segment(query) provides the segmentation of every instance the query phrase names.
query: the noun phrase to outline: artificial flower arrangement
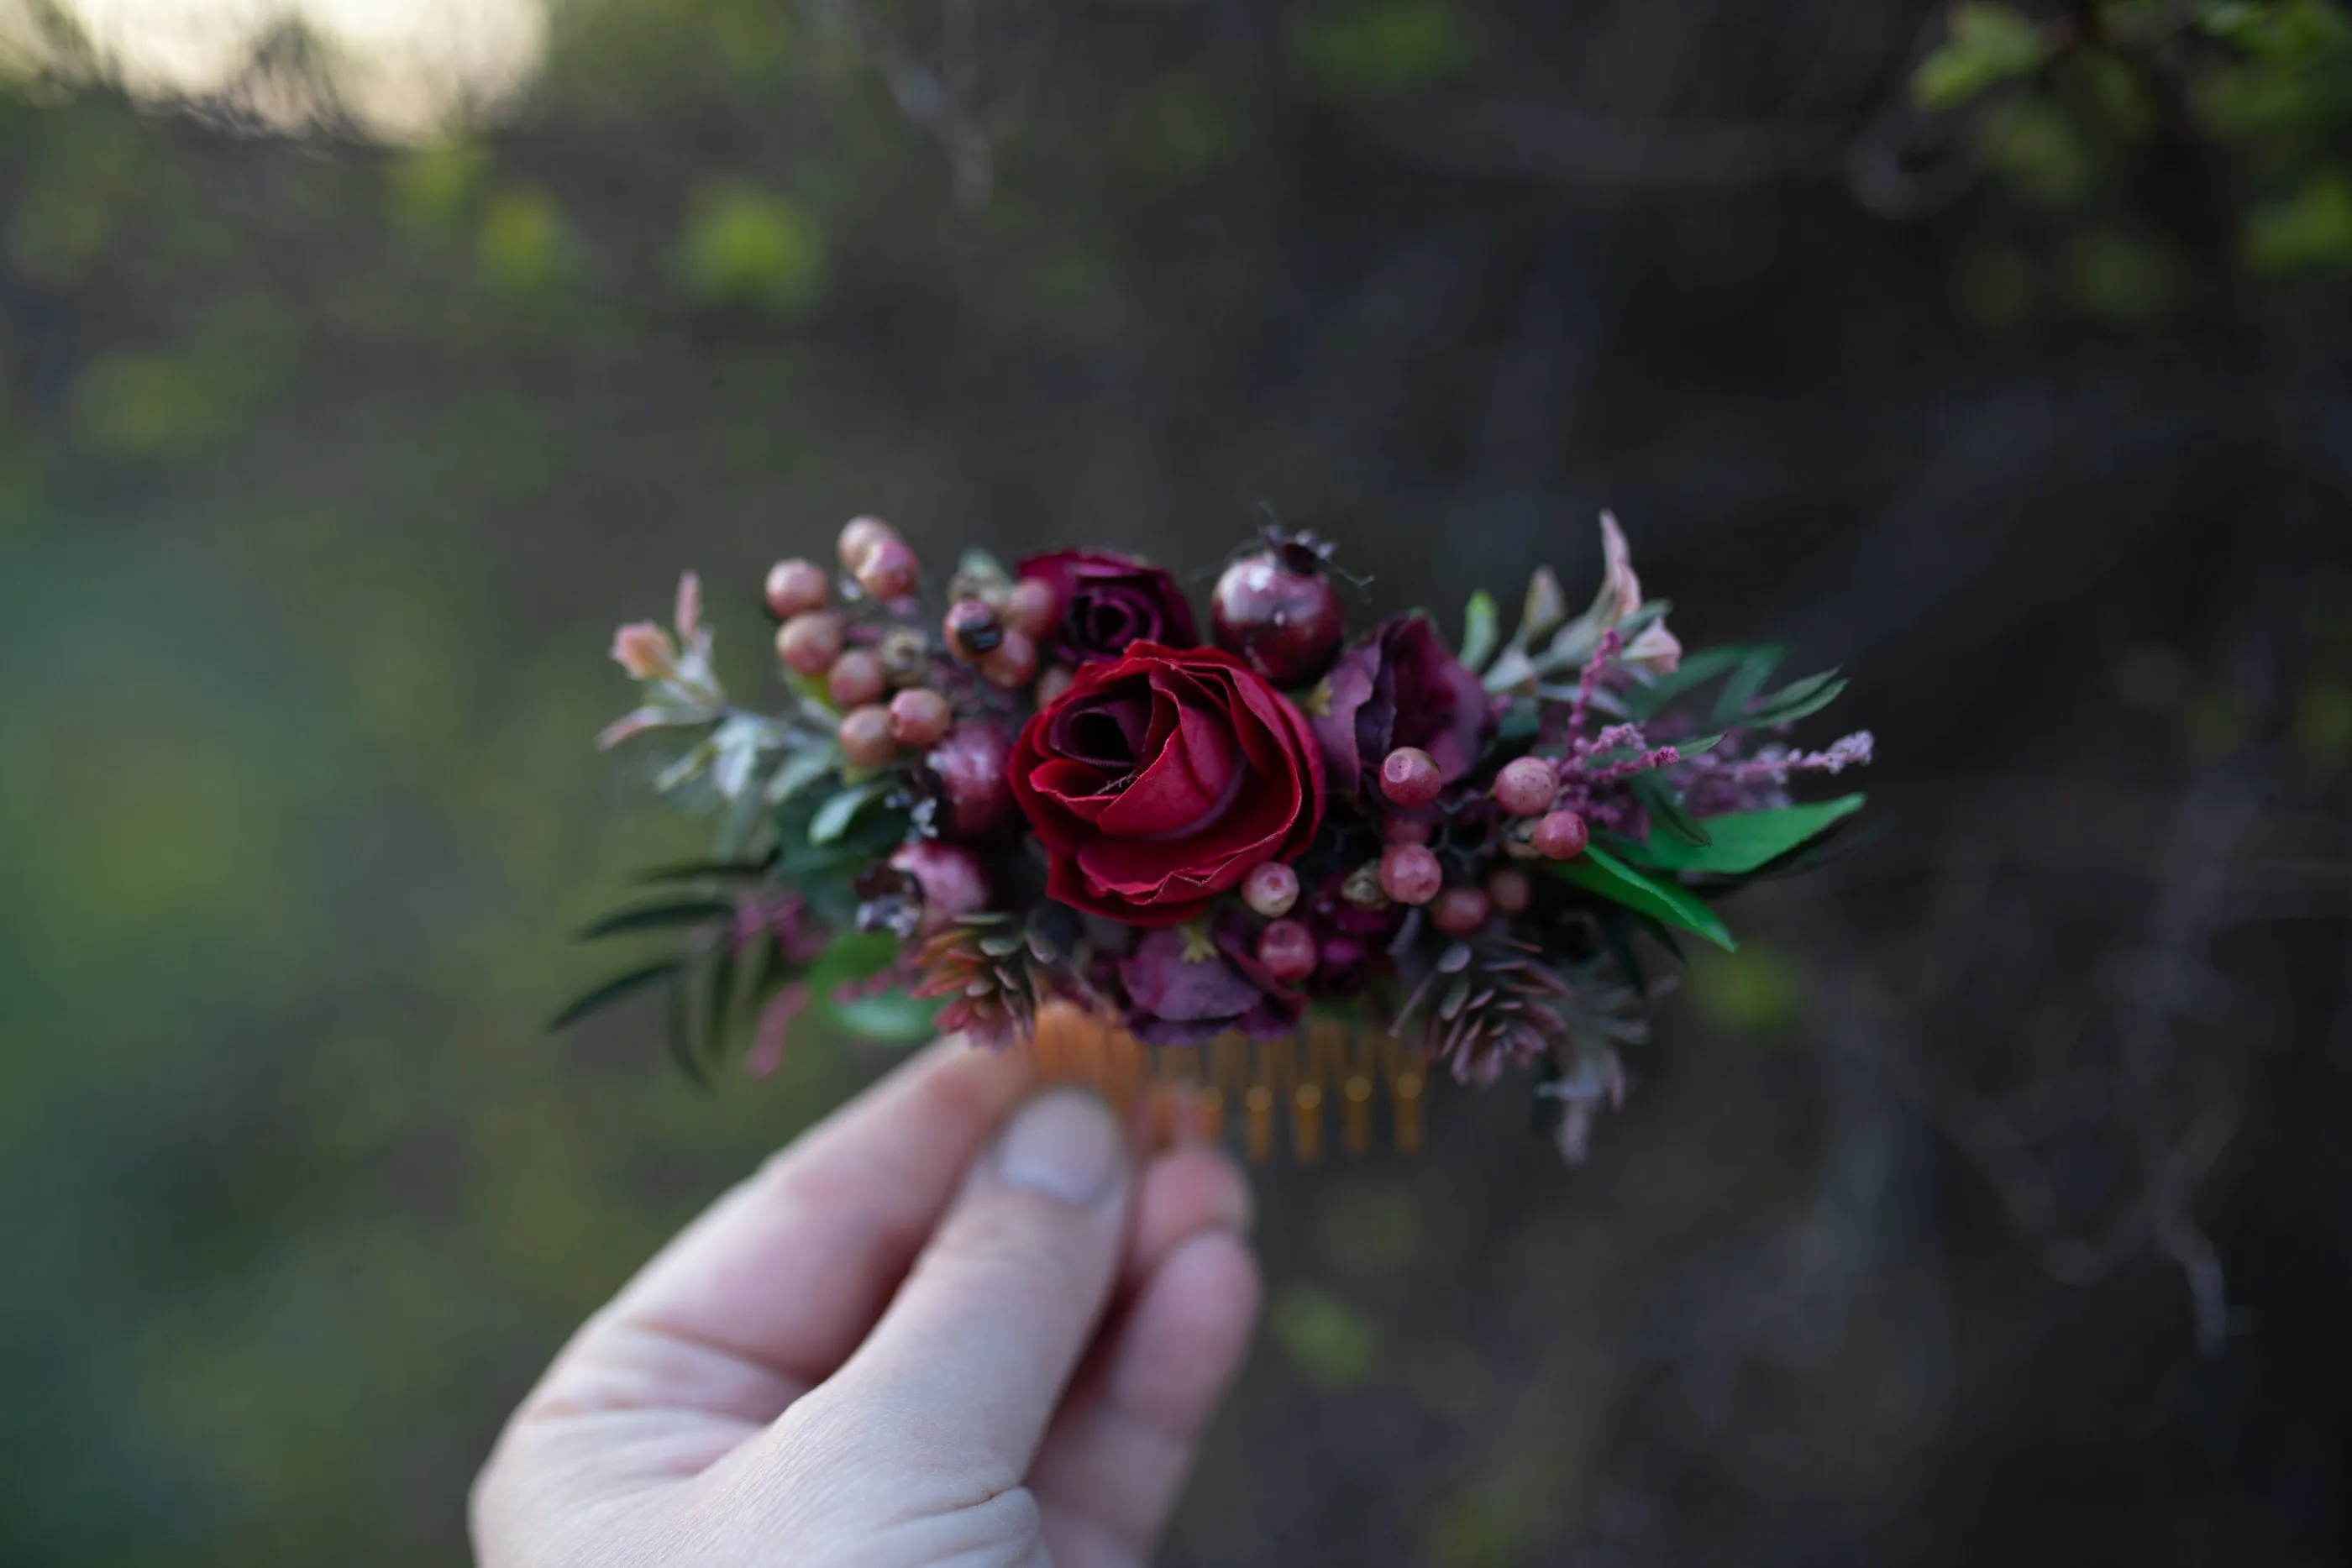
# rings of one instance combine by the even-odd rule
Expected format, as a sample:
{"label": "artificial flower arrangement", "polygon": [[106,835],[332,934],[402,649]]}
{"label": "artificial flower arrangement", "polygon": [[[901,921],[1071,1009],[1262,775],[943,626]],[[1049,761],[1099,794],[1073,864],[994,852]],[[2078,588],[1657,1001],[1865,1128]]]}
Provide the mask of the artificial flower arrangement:
{"label": "artificial flower arrangement", "polygon": [[1790,782],[1869,760],[1867,732],[1809,752],[1789,736],[1843,690],[1834,671],[1773,686],[1780,650],[1748,646],[1685,653],[1640,585],[1619,525],[1604,513],[1600,590],[1574,617],[1553,573],[1538,570],[1507,639],[1493,596],[1472,597],[1458,645],[1415,611],[1349,632],[1345,580],[1326,541],[1272,527],[1227,562],[1209,601],[1209,638],[1169,571],[1122,553],[1071,549],[1003,565],[969,551],[928,607],[919,556],[889,524],[861,517],[840,532],[838,576],[804,559],[778,563],[764,583],[785,693],[773,707],[739,706],[719,681],[696,577],[681,579],[673,626],[623,626],[612,654],[639,686],[639,703],[599,741],[659,740],[652,788],[716,814],[714,858],[646,873],[652,894],[583,934],[682,933],[674,952],[613,977],[564,1010],[561,1024],[649,986],[668,988],[673,1047],[691,1071],[740,1046],[751,1071],[772,1069],[793,1024],[813,1009],[843,1031],[904,1040],[957,1030],[992,1046],[1032,1040],[1047,1010],[1076,1006],[1148,1052],[1236,1039],[1287,1040],[1317,1014],[1398,1043],[1412,1062],[1481,1085],[1523,1069],[1564,1154],[1580,1159],[1597,1111],[1623,1094],[1622,1048],[1647,1038],[1644,936],[1675,954],[1687,937],[1733,946],[1713,903],[1751,880],[1811,864],[1864,802],[1859,794],[1801,805]]}

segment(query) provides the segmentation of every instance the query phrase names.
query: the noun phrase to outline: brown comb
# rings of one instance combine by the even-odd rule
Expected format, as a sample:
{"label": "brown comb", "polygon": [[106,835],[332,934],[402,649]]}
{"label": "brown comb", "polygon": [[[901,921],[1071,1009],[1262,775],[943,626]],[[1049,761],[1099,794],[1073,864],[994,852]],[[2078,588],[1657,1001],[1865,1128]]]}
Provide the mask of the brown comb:
{"label": "brown comb", "polygon": [[1334,1145],[1349,1155],[1366,1155],[1375,1146],[1377,1124],[1385,1122],[1391,1145],[1401,1154],[1420,1152],[1427,1076],[1420,1053],[1382,1030],[1354,1030],[1336,1021],[1314,1019],[1297,1036],[1261,1041],[1229,1033],[1202,1046],[1147,1047],[1124,1030],[1079,1007],[1057,1003],[1040,1011],[1034,1037],[1024,1045],[1042,1081],[1083,1083],[1099,1092],[1152,1150],[1186,1143],[1226,1141],[1236,1134],[1254,1164],[1272,1159],[1280,1132],[1295,1164],[1316,1166]]}

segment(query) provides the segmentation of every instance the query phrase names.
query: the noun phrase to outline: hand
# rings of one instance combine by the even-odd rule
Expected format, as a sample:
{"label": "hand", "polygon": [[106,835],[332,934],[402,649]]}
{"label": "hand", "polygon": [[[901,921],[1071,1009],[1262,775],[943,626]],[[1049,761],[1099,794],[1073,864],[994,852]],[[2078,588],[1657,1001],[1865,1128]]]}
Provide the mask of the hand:
{"label": "hand", "polygon": [[1201,1432],[1243,1355],[1256,1311],[1260,1283],[1244,1239],[1250,1203],[1241,1175],[1221,1151],[1183,1149],[1135,1172],[1125,1142],[1099,1101],[1076,1089],[1034,1094],[1021,1060],[948,1040],[917,1058],[776,1156],[687,1229],[576,1334],[511,1419],[473,1491],[472,1531],[480,1568],[782,1568],[1037,1565],[1108,1568],[1147,1562],[1188,1469]]}

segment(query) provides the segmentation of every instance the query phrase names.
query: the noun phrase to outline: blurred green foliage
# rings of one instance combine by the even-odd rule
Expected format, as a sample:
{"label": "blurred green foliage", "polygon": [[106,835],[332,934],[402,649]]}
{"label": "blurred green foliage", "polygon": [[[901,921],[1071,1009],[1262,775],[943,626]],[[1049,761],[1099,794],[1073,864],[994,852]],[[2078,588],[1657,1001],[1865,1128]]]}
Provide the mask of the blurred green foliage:
{"label": "blurred green foliage", "polygon": [[1971,154],[2021,211],[2010,244],[1966,249],[1953,277],[1956,298],[1973,318],[1990,326],[2013,326],[2044,304],[2129,328],[2187,315],[2226,319],[2247,308],[2231,275],[2281,280],[2352,276],[2352,188],[2343,170],[2352,141],[2352,17],[2337,0],[2258,0],[2192,5],[2092,0],[2047,15],[1979,0],[1949,10],[1944,40],[1916,68],[1911,90],[1921,108],[1962,119]]}

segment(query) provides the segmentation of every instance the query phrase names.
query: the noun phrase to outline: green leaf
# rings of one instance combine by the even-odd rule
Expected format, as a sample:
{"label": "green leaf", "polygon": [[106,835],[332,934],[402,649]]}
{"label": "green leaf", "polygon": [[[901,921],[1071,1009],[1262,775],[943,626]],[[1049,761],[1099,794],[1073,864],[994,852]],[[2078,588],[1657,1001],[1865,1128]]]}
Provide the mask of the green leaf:
{"label": "green leaf", "polygon": [[1551,874],[1630,910],[1702,936],[1730,951],[1738,946],[1726,926],[1702,901],[1688,891],[1657,881],[1636,871],[1596,845],[1571,861],[1548,862]]}
{"label": "green leaf", "polygon": [[833,770],[839,759],[835,747],[810,747],[789,753],[769,779],[763,793],[765,800],[772,805],[790,800]]}
{"label": "green leaf", "polygon": [[1832,705],[1849,685],[1833,670],[1799,681],[1762,699],[1739,722],[1755,728],[1770,728],[1792,724]]}
{"label": "green leaf", "polygon": [[894,964],[901,952],[898,939],[885,933],[850,933],[836,937],[813,965],[807,976],[814,1009],[835,1027],[866,1038],[898,1043],[914,1043],[929,1038],[939,1002],[914,998],[897,988],[846,1002],[835,1001],[835,993],[843,986],[868,979]]}
{"label": "green leaf", "polygon": [[894,989],[844,1004],[828,1004],[826,1010],[844,1030],[864,1039],[883,1043],[913,1045],[927,1041],[936,1034],[935,1017],[943,1001],[914,998],[901,989]]}
{"label": "green leaf", "polygon": [[1714,713],[1716,723],[1727,723],[1740,719],[1786,653],[1785,649],[1770,644],[1744,650],[1739,666],[1720,691]]}
{"label": "green leaf", "polygon": [[647,868],[634,874],[631,881],[639,885],[652,885],[671,882],[709,880],[724,881],[756,881],[767,875],[768,868],[763,861],[715,860],[676,863]]}
{"label": "green leaf", "polygon": [[1743,646],[1723,646],[1686,653],[1675,671],[1631,688],[1625,695],[1629,714],[1635,720],[1646,719],[1662,710],[1674,699],[1738,665],[1757,650]]}
{"label": "green leaf", "polygon": [[841,839],[861,810],[882,794],[888,786],[888,780],[877,779],[838,791],[823,804],[810,822],[807,838],[812,846],[826,846]]}
{"label": "green leaf", "polygon": [[1652,819],[1661,828],[1685,845],[1705,846],[1711,842],[1710,831],[1687,810],[1675,788],[1660,774],[1654,772],[1633,776],[1629,784],[1632,791]]}
{"label": "green leaf", "polygon": [[551,1033],[618,1002],[682,969],[685,960],[674,957],[651,963],[610,977],[573,999],[556,1013],[547,1026]]}
{"label": "green leaf", "polygon": [[698,898],[674,902],[640,905],[613,912],[579,929],[574,937],[585,942],[617,935],[697,925],[723,917],[732,917],[736,907],[732,900]]}
{"label": "green leaf", "polygon": [[665,1037],[670,1054],[688,1079],[698,1087],[708,1088],[708,1080],[696,1053],[690,1021],[690,999],[684,977],[680,977],[670,985],[666,1013]]}
{"label": "green leaf", "polygon": [[1922,107],[1935,111],[1959,107],[1999,84],[2033,75],[2052,55],[2052,44],[2034,22],[2008,5],[1979,1],[1958,5],[1952,14],[1948,41],[1929,54],[1921,63],[1911,82],[1913,98]]}
{"label": "green leaf", "polygon": [[1460,655],[1461,663],[1474,672],[1482,669],[1493,656],[1500,638],[1499,613],[1497,603],[1489,592],[1482,589],[1472,594],[1465,609],[1464,637]]}
{"label": "green leaf", "polygon": [[1774,810],[1721,815],[1705,820],[1712,842],[1702,846],[1657,838],[1642,846],[1641,854],[1647,865],[1664,872],[1742,876],[1805,845],[1863,807],[1867,796],[1856,793],[1832,800]]}

